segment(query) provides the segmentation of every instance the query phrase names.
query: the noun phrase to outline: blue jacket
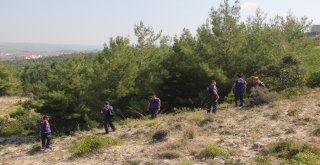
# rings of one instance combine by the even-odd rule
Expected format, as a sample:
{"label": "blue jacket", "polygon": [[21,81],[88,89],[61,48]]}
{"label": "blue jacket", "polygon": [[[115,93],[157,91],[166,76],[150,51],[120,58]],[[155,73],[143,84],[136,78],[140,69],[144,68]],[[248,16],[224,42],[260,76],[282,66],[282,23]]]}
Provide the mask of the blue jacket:
{"label": "blue jacket", "polygon": [[[50,134],[51,132],[51,128],[49,122],[46,120],[42,120],[40,123],[40,133],[43,134]],[[47,129],[46,127],[47,125]]]}
{"label": "blue jacket", "polygon": [[111,111],[113,111],[113,107],[109,105],[106,106],[101,109],[102,117],[103,120],[110,120],[112,116],[110,112]]}
{"label": "blue jacket", "polygon": [[237,93],[244,93],[245,91],[246,81],[240,78],[234,81],[235,85],[234,92]]}
{"label": "blue jacket", "polygon": [[158,107],[160,104],[160,99],[158,98],[154,99],[151,99],[149,100],[150,106],[149,108],[152,109],[158,109]]}

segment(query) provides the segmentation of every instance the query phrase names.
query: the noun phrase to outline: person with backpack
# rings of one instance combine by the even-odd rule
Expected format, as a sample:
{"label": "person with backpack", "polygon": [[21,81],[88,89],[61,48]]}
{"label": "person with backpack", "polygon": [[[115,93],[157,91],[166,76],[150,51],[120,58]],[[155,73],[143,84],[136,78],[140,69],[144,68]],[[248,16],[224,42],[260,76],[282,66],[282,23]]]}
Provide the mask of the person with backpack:
{"label": "person with backpack", "polygon": [[104,106],[101,110],[102,117],[104,129],[105,129],[105,133],[108,134],[109,132],[108,127],[110,126],[114,132],[116,129],[112,121],[112,119],[115,114],[113,107],[111,106],[109,101],[106,101]]}
{"label": "person with backpack", "polygon": [[51,144],[51,128],[49,122],[49,117],[46,115],[44,115],[40,123],[40,130],[42,145],[42,149],[51,148],[50,146]]}
{"label": "person with backpack", "polygon": [[254,83],[254,88],[265,87],[265,84],[260,80],[258,76],[252,76],[252,79]]}
{"label": "person with backpack", "polygon": [[207,105],[207,113],[210,113],[211,111],[212,108],[215,114],[217,110],[217,102],[219,98],[218,91],[216,84],[216,82],[217,81],[213,80],[212,81],[208,88],[207,87],[208,97],[209,101]]}
{"label": "person with backpack", "polygon": [[246,82],[243,78],[241,74],[238,74],[237,77],[238,77],[234,82],[231,90],[234,94],[235,98],[235,105],[237,108],[238,104],[238,100],[240,100],[240,106],[243,106],[243,100],[244,94],[246,90]]}
{"label": "person with backpack", "polygon": [[157,118],[157,114],[159,113],[161,105],[161,101],[154,93],[154,96],[153,94],[149,100],[148,105],[149,110],[151,114],[151,118],[153,119]]}

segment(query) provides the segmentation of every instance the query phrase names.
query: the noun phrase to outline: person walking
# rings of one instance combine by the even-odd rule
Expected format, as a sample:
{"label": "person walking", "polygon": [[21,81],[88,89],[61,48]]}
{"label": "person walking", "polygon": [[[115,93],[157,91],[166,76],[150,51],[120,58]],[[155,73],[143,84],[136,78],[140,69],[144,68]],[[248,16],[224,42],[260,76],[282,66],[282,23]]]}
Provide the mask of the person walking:
{"label": "person walking", "polygon": [[42,149],[51,148],[51,128],[49,122],[49,117],[46,115],[44,115],[40,123],[40,130],[42,145]]}
{"label": "person walking", "polygon": [[265,84],[260,80],[258,76],[252,76],[252,79],[254,83],[254,88],[265,87]]}
{"label": "person walking", "polygon": [[114,132],[116,129],[112,121],[113,116],[114,114],[114,110],[112,106],[111,106],[109,101],[106,101],[104,106],[101,110],[102,117],[104,129],[105,129],[105,133],[108,134],[109,132],[108,127],[110,126]]}
{"label": "person walking", "polygon": [[212,80],[211,83],[207,89],[209,102],[208,101],[207,108],[207,113],[211,113],[211,108],[214,113],[216,113],[217,109],[217,102],[219,98],[218,91],[216,84],[216,81],[214,80]]}
{"label": "person walking", "polygon": [[243,78],[241,74],[238,74],[237,77],[238,77],[234,82],[231,90],[234,94],[235,98],[235,105],[237,108],[238,104],[238,99],[240,102],[240,106],[243,106],[243,100],[244,94],[246,90],[246,82]]}
{"label": "person walking", "polygon": [[154,93],[154,96],[153,94],[149,100],[148,105],[149,110],[151,114],[151,118],[153,119],[157,118],[157,114],[159,113],[161,105],[161,101]]}

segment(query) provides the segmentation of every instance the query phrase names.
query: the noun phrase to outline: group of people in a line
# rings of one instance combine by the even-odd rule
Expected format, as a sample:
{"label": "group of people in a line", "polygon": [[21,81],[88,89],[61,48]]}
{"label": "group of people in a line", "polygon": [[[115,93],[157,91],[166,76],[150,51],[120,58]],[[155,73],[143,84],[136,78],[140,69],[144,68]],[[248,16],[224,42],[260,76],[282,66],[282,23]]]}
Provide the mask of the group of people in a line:
{"label": "group of people in a line", "polygon": [[[235,107],[243,106],[243,101],[245,90],[246,92],[247,84],[243,78],[241,74],[238,74],[236,79],[233,83],[231,90],[234,94],[235,100]],[[111,106],[109,101],[105,101],[105,103],[101,111],[102,119],[105,132],[107,135],[109,132],[108,126],[114,131],[116,131],[115,127],[112,120],[115,113],[113,106]],[[212,80],[211,83],[207,89],[208,97],[209,101],[206,106],[207,110],[207,114],[212,112],[216,113],[217,109],[217,105],[219,97],[217,83],[215,80]],[[45,115],[42,119],[40,123],[40,129],[42,145],[42,149],[50,148],[51,138],[51,130],[49,122],[49,117]],[[161,105],[161,101],[155,94],[150,97],[148,104],[148,110],[150,113],[152,119],[155,119],[160,111]],[[251,78],[254,82],[254,87],[256,88],[261,87],[265,87],[264,83],[258,79],[260,77],[254,76]]]}
{"label": "group of people in a line", "polygon": [[[247,84],[245,80],[244,80],[242,75],[238,73],[237,78],[233,83],[231,90],[232,93],[233,91],[234,96],[235,106],[238,107],[238,106],[242,107],[244,101],[243,101],[245,90],[246,92]],[[208,97],[209,102],[207,104],[207,113],[214,112],[214,114],[217,110],[217,105],[219,97],[218,91],[217,84],[215,80],[212,80],[212,81],[208,88],[207,87]],[[254,88],[265,87],[265,84],[260,80],[258,76],[253,76],[251,77],[254,83]]]}

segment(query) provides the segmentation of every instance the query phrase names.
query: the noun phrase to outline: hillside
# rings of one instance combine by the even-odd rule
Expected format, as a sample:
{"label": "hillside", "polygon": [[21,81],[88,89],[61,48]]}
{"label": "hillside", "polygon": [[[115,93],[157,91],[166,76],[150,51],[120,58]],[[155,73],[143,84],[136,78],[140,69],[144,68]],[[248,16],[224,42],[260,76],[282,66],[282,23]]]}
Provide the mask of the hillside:
{"label": "hillside", "polygon": [[[312,135],[312,131],[319,126],[320,112],[320,89],[311,90],[306,96],[301,96],[286,100],[282,100],[266,105],[250,109],[242,108],[235,108],[230,105],[221,105],[217,114],[207,115],[204,110],[198,110],[194,112],[184,112],[174,115],[161,115],[157,120],[127,120],[120,123],[116,123],[117,131],[113,132],[108,135],[104,135],[102,129],[88,132],[78,132],[74,136],[54,137],[53,149],[33,153],[32,148],[35,144],[30,140],[17,137],[6,138],[0,137],[0,164],[31,164],[35,165],[40,164],[130,164],[176,164],[186,159],[191,160],[193,164],[224,164],[227,162],[237,164],[257,164],[256,160],[261,154],[261,152],[268,144],[286,139],[309,144],[320,147],[320,137]],[[119,145],[103,147],[102,151],[80,157],[72,157],[68,150],[68,146],[75,141],[91,135],[108,136],[118,139],[122,139],[123,143]],[[220,147],[225,154],[210,159],[199,157],[200,150],[208,144],[213,144]],[[152,136],[159,130],[169,130],[166,140],[156,142],[152,140]],[[171,156],[163,156],[165,151],[171,151],[177,153],[172,155],[178,155],[173,159],[167,159]],[[272,157],[270,164],[279,164],[279,160]]]}

